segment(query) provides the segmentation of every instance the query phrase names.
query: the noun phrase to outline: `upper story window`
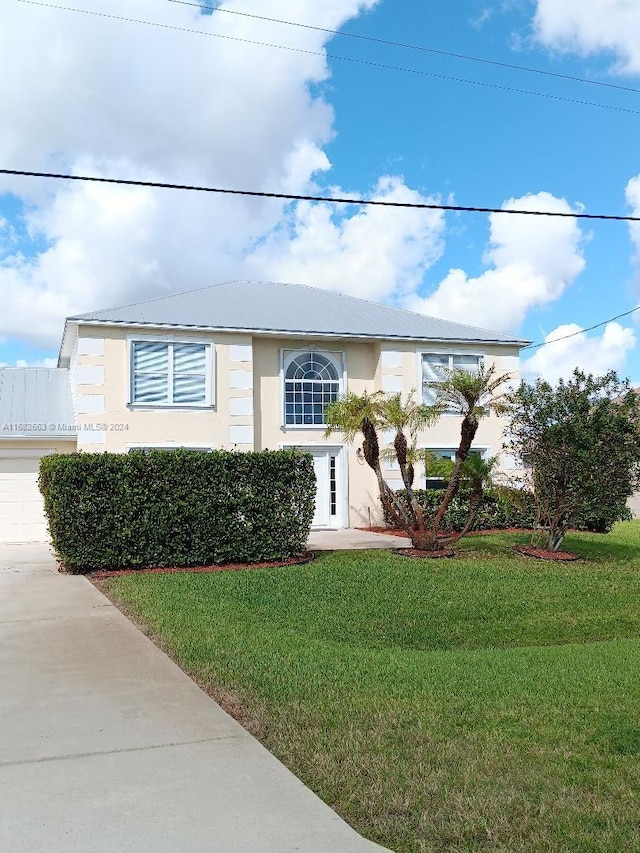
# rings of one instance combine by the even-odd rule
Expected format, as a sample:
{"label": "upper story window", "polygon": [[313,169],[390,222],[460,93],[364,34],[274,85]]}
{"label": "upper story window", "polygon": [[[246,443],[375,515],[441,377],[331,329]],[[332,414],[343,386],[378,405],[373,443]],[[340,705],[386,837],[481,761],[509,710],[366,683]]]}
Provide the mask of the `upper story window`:
{"label": "upper story window", "polygon": [[144,341],[137,340],[131,343],[131,403],[141,405],[174,406],[210,406],[212,401],[211,391],[212,383],[212,347],[211,343],[169,342],[148,340]]}
{"label": "upper story window", "polygon": [[460,369],[475,373],[483,363],[483,357],[478,355],[435,353],[422,353],[422,398],[424,403],[431,405],[436,401],[436,390],[428,386],[430,382],[439,380],[443,378],[444,369]]}
{"label": "upper story window", "polygon": [[324,407],[337,399],[341,389],[341,376],[335,360],[331,355],[312,351],[301,353],[289,353],[285,361],[285,425],[318,426],[324,425]]}

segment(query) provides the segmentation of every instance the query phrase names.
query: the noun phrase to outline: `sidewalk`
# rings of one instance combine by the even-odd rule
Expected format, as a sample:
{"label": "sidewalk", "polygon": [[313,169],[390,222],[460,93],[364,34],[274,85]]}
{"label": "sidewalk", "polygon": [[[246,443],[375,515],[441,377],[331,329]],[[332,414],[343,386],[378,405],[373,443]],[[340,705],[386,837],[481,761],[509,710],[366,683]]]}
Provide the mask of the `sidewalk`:
{"label": "sidewalk", "polygon": [[378,549],[391,549],[407,547],[411,544],[410,539],[387,534],[382,534],[353,528],[349,529],[327,530],[312,530],[309,537],[308,546],[310,550],[345,550]]}
{"label": "sidewalk", "polygon": [[0,790],[0,849],[17,853],[182,853],[294,853],[373,853],[384,849],[361,838],[187,677],[84,578],[57,574],[45,546],[0,546]]}

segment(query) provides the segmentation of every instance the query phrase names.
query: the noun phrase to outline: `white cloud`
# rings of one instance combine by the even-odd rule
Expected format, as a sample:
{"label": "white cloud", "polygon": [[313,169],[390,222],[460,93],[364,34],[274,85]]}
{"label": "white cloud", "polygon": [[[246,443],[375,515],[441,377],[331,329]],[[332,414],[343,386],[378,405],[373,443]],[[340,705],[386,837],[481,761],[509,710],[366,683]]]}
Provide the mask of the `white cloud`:
{"label": "white cloud", "polygon": [[[323,49],[329,35],[312,30],[296,31],[295,46],[321,55],[275,50],[18,3],[8,4],[0,19],[0,101],[3,105],[3,132],[0,136],[0,162],[8,167],[92,173],[256,189],[303,192],[313,186],[314,176],[331,167],[323,149],[333,134],[333,111],[318,87],[329,75]],[[247,277],[245,260],[278,224],[287,205],[279,201],[9,178],[2,178],[0,192],[12,192],[25,205],[22,226],[0,253],[0,337],[13,336],[54,347],[65,315],[219,281],[227,277]],[[200,16],[198,9],[150,0],[137,0],[135,17],[257,40],[283,42],[281,27],[233,15]],[[304,21],[307,16],[322,27],[339,28],[346,19],[374,6],[379,0],[329,0],[321,5],[305,0],[230,0],[227,7]],[[130,17],[132,7],[123,0],[109,0],[93,10]]]}
{"label": "white cloud", "polygon": [[[559,218],[495,214],[490,214],[490,243],[483,260],[492,267],[476,278],[470,278],[462,269],[452,269],[432,294],[425,297],[411,296],[406,300],[406,307],[423,313],[493,329],[511,331],[516,330],[529,309],[557,300],[581,272],[585,264],[581,250],[582,232],[574,218]],[[546,192],[505,201],[503,207],[524,210],[548,210],[569,213],[573,212],[566,200],[557,198]]]}
{"label": "white cloud", "polygon": [[[626,199],[628,204],[632,210],[632,215],[636,216],[640,216],[640,174],[629,181],[626,188]],[[635,261],[639,278],[640,280],[640,222],[629,222],[629,228],[630,236],[635,247]]]}
{"label": "white cloud", "polygon": [[534,27],[537,39],[546,46],[562,52],[574,52],[583,55],[605,52],[612,53],[616,58],[616,71],[640,74],[640,4],[634,0],[537,0],[537,7],[534,19]]}
{"label": "white cloud", "polygon": [[[300,203],[292,212],[291,216],[247,259],[259,275],[281,281],[306,283],[378,301],[389,301],[413,292],[420,286],[425,270],[442,254],[444,217],[441,211],[427,210],[420,211],[368,206],[356,210],[325,204]],[[415,203],[429,201],[423,195],[408,188],[400,178],[388,176],[380,179],[372,197],[379,200]]]}
{"label": "white cloud", "polygon": [[601,375],[610,370],[615,370],[622,374],[629,354],[635,348],[637,341],[636,334],[632,329],[615,322],[610,322],[605,327],[601,335],[588,336],[577,324],[567,324],[558,327],[545,337],[545,341],[549,342],[568,335],[578,334],[565,340],[558,340],[550,345],[537,349],[531,357],[526,358],[526,350],[522,355],[521,368],[523,379],[532,380],[539,376],[555,384],[560,377],[567,379],[577,366],[586,373]]}

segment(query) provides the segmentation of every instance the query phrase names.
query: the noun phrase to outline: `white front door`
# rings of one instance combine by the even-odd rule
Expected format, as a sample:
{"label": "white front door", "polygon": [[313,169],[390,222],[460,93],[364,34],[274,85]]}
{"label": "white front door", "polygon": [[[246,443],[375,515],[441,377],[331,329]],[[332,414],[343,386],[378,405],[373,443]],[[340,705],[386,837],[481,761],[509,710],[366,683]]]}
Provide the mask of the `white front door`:
{"label": "white front door", "polygon": [[340,479],[340,451],[336,449],[312,449],[304,448],[305,452],[310,452],[313,457],[316,480],[316,496],[314,516],[312,522],[312,527],[343,527],[342,516],[342,491]]}

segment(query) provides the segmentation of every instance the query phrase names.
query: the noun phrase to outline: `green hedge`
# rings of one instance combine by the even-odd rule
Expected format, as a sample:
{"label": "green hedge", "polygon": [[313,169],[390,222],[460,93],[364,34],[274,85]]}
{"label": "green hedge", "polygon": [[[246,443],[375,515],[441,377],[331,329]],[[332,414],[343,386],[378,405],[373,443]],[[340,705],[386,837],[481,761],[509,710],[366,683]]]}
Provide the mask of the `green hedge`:
{"label": "green hedge", "polygon": [[[512,527],[531,529],[536,523],[537,510],[533,493],[524,489],[501,488],[499,489],[486,489],[482,506],[471,529],[481,530],[502,529]],[[609,532],[616,521],[630,519],[632,515],[625,505],[601,507],[587,505],[580,511],[575,513],[571,526],[578,530],[603,533]],[[468,512],[468,495],[462,490],[453,500],[443,519],[442,530],[448,532],[461,530],[466,520]],[[427,520],[435,515],[442,497],[442,490],[414,490]],[[405,493],[403,489],[397,493],[404,499]],[[384,515],[386,523],[391,524],[391,520]]]}
{"label": "green hedge", "polygon": [[250,453],[151,450],[122,454],[58,454],[42,458],[39,479],[54,548],[67,571],[79,573],[102,569],[188,566],[287,559],[304,553],[314,509],[315,479],[311,456],[293,450]]}
{"label": "green hedge", "polygon": [[[512,527],[532,528],[535,523],[536,511],[532,493],[522,490],[512,489],[506,490],[485,490],[483,504],[475,520],[472,530],[501,529]],[[460,492],[452,501],[443,519],[442,530],[448,532],[461,530],[466,522],[468,511],[468,494]],[[442,499],[443,491],[434,489],[422,490],[416,489],[414,493],[424,511],[426,522],[434,516]],[[401,498],[405,498],[405,492],[402,490],[398,492]],[[390,520],[385,517],[388,525]]]}

